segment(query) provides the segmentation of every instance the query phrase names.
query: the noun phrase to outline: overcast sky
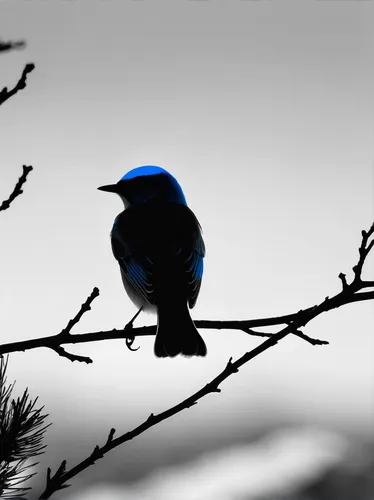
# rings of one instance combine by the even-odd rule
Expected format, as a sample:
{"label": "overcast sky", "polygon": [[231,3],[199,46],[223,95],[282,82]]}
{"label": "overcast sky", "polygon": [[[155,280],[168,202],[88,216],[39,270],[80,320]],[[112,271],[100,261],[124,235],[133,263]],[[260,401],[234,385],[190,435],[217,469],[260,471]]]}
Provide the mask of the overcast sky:
{"label": "overcast sky", "polygon": [[[36,63],[25,88],[0,108],[0,200],[9,196],[24,164],[34,165],[23,193],[0,218],[1,235],[0,286],[2,343],[59,333],[96,285],[101,294],[74,331],[80,333],[123,327],[136,311],[123,289],[118,266],[111,253],[109,234],[114,217],[123,209],[118,198],[95,188],[115,182],[129,170],[143,164],[159,165],[173,173],[183,187],[187,201],[201,223],[207,250],[201,294],[192,315],[193,319],[246,319],[291,313],[317,303],[340,290],[339,272],[348,273],[357,260],[361,232],[373,223],[374,150],[373,87],[373,2],[301,1],[134,1],[0,1],[0,38],[27,40],[27,48],[0,56],[0,87],[15,85],[26,62]],[[371,438],[374,413],[373,308],[371,303],[357,303],[319,317],[303,331],[307,334],[330,341],[330,346],[314,347],[291,336],[246,366],[222,385],[222,394],[209,396],[194,407],[152,430],[127,447],[119,449],[73,483],[76,489],[94,478],[109,482],[116,476],[133,479],[157,463],[167,463],[232,441],[244,442],[261,429],[285,422],[317,423]],[[73,346],[70,351],[92,357],[93,365],[73,363],[45,349],[10,355],[9,378],[16,378],[19,391],[27,386],[50,414],[49,446],[41,465],[56,467],[64,457],[71,464],[85,457],[95,444],[103,443],[111,426],[124,433],[153,413],[161,412],[203,386],[224,367],[230,356],[236,358],[260,342],[240,332],[201,330],[209,350],[206,359],[154,359],[152,338],[136,339],[139,351],[130,353],[122,340]],[[154,316],[140,315],[136,324],[154,324]],[[365,271],[373,279],[373,258]]]}

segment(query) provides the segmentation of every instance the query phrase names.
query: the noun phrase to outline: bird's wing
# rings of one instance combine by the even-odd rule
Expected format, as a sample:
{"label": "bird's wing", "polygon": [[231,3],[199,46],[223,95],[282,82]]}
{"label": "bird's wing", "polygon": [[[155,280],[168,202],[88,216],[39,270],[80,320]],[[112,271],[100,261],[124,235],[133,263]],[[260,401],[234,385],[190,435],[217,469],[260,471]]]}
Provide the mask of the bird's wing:
{"label": "bird's wing", "polygon": [[119,263],[122,274],[136,292],[144,297],[148,302],[153,303],[154,289],[152,277],[152,271],[153,263],[147,256],[137,251],[136,239],[130,226],[128,231],[121,227],[120,220],[117,219],[114,224],[111,235],[111,241],[113,254]]}
{"label": "bird's wing", "polygon": [[188,281],[188,301],[190,308],[193,308],[196,303],[200,289],[203,272],[203,261],[205,254],[205,247],[201,232],[201,227],[194,213],[187,206],[181,206],[181,218],[180,225],[187,229],[188,239],[181,233],[181,245],[177,252],[183,263],[184,270]]}
{"label": "bird's wing", "polygon": [[194,214],[187,206],[180,204],[163,204],[150,210],[145,207],[138,207],[134,209],[127,209],[118,216],[114,224],[111,236],[113,254],[118,261],[123,275],[136,291],[142,295],[148,302],[155,303],[155,281],[160,280],[159,270],[165,268],[165,273],[161,274],[163,283],[169,282],[173,286],[172,268],[179,274],[183,269],[183,279],[189,305],[191,309],[195,304],[199,293],[203,271],[203,260],[205,253],[205,248],[201,233],[201,228]]}

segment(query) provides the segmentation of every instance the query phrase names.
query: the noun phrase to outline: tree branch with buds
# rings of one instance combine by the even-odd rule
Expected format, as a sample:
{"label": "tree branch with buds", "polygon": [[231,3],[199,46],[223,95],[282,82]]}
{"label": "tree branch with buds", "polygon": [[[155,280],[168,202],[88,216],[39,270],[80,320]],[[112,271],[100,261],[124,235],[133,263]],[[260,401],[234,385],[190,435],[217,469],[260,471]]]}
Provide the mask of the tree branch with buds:
{"label": "tree branch with buds", "polygon": [[25,182],[26,182],[28,174],[33,170],[33,166],[29,166],[23,165],[23,172],[15,186],[13,191],[9,197],[9,198],[3,201],[0,206],[0,211],[4,211],[8,209],[13,201],[14,201],[16,197],[23,193],[22,187]]}
{"label": "tree branch with buds", "polygon": [[[340,273],[339,277],[342,283],[342,291],[332,297],[326,297],[322,303],[291,314],[274,317],[245,320],[195,320],[196,328],[207,329],[215,329],[238,330],[242,331],[249,335],[272,339],[276,334],[258,331],[257,328],[281,325],[287,325],[293,328],[289,332],[313,345],[325,345],[329,343],[325,340],[311,338],[300,330],[299,322],[300,318],[315,318],[315,312],[322,313],[352,303],[374,299],[374,281],[366,281],[361,278],[362,268],[366,258],[373,247],[374,239],[369,241],[373,235],[374,225],[367,231],[362,231],[362,241],[359,250],[359,260],[353,268],[354,274],[353,280],[348,285],[345,274]],[[87,357],[74,355],[66,352],[61,345],[70,344],[76,344],[115,339],[126,339],[128,347],[132,345],[134,338],[155,335],[157,327],[153,325],[133,328],[133,322],[138,314],[122,329],[75,334],[71,334],[72,327],[77,324],[84,313],[91,309],[91,305],[94,299],[99,296],[99,290],[95,287],[75,317],[69,321],[68,326],[59,333],[51,336],[0,345],[0,354],[29,350],[44,347],[54,350],[57,354],[73,361],[91,363],[92,359]]]}
{"label": "tree branch with buds", "polygon": [[27,75],[33,71],[35,67],[36,66],[32,63],[27,63],[24,68],[20,78],[16,84],[13,89],[9,90],[5,86],[0,92],[0,105],[1,105],[7,100],[17,93],[18,91],[23,89],[26,87]]}
{"label": "tree branch with buds", "polygon": [[[70,469],[66,468],[67,463],[65,459],[53,476],[49,467],[47,474],[46,488],[38,499],[45,500],[51,497],[53,493],[69,486],[67,482],[75,476],[92,465],[116,447],[138,436],[150,428],[192,406],[196,405],[198,401],[208,394],[221,392],[220,385],[229,377],[238,372],[240,368],[251,360],[276,344],[290,334],[296,334],[303,339],[315,345],[325,343],[322,341],[314,342],[299,330],[322,313],[350,303],[374,298],[374,291],[358,293],[363,289],[373,287],[373,281],[363,281],[361,276],[364,263],[374,244],[370,239],[374,233],[374,223],[368,231],[362,231],[362,240],[359,250],[359,261],[353,268],[354,275],[352,281],[348,283],[345,275],[341,273],[339,277],[342,282],[342,290],[333,297],[327,297],[317,305],[288,316],[284,316],[279,319],[271,318],[271,324],[287,323],[287,326],[270,335],[268,339],[258,346],[234,361],[231,357],[222,371],[213,379],[198,391],[178,404],[158,414],[151,414],[145,421],[135,428],[115,438],[115,429],[111,429],[104,445],[96,445],[92,453],[79,463]],[[242,329],[247,333],[251,333],[247,322],[240,327],[241,321],[231,325],[237,327],[234,329]],[[260,321],[262,326],[269,325],[265,319]],[[135,328],[131,333],[134,335]]]}

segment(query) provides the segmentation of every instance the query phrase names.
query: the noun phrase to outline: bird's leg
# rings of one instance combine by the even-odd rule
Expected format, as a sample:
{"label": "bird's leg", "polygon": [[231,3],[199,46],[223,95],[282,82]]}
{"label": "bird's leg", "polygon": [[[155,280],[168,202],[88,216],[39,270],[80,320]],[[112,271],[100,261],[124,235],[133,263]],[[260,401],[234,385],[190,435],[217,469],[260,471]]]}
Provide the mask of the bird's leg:
{"label": "bird's leg", "polygon": [[[143,309],[143,305],[137,312],[131,320],[126,324],[124,328],[125,332],[129,332],[133,329],[133,324],[135,320]],[[135,339],[135,337],[131,335],[128,335],[127,339],[126,337],[126,345],[130,351],[136,351],[140,348],[132,348],[132,345]]]}

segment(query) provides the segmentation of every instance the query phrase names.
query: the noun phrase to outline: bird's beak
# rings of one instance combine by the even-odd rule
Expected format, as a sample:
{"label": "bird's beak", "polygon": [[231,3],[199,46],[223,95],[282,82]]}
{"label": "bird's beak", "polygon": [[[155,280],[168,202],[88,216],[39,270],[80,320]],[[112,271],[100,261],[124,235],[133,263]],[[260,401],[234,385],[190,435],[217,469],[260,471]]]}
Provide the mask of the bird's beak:
{"label": "bird's beak", "polygon": [[118,193],[118,185],[116,184],[112,184],[114,185],[105,185],[97,188],[98,190],[115,193]]}

